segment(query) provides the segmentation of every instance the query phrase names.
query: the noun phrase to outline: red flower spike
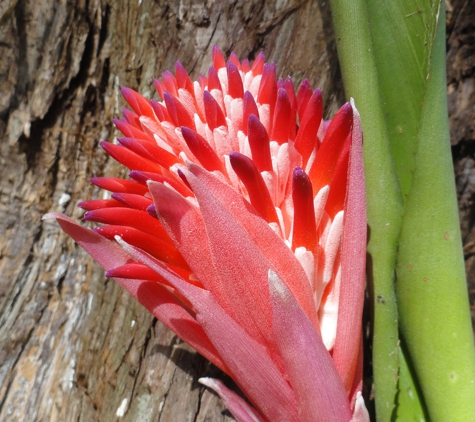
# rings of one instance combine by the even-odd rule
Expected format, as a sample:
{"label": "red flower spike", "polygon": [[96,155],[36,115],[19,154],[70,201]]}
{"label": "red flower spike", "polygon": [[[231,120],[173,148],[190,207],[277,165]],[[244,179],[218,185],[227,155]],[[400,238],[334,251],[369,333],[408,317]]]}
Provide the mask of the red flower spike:
{"label": "red flower spike", "polygon": [[214,89],[216,89],[222,91],[221,83],[217,74],[217,72],[215,68],[210,66],[208,74],[208,90],[210,91]]}
{"label": "red flower spike", "polygon": [[209,127],[211,131],[218,127],[223,126],[227,127],[227,123],[221,108],[217,102],[212,95],[207,91],[203,91],[203,99],[204,103],[206,120]]}
{"label": "red flower spike", "polygon": [[328,127],[316,158],[309,172],[309,176],[315,191],[317,191],[326,185],[330,184],[340,155],[344,144],[350,133],[353,122],[353,112],[350,103],[346,103],[340,109],[333,119]]}
{"label": "red flower spike", "polygon": [[183,66],[178,60],[175,64],[175,66],[176,80],[178,88],[181,88],[187,90],[194,98],[194,90],[193,83],[187,72]]}
{"label": "red flower spike", "polygon": [[236,53],[232,52],[231,53],[228,60],[228,64],[230,62],[234,64],[238,70],[242,70],[241,67],[241,63]]}
{"label": "red flower spike", "polygon": [[[163,104],[159,103],[157,103],[159,107],[163,114],[164,120],[169,122],[172,123],[172,120],[169,114],[167,109]],[[152,105],[153,107],[153,103],[151,100]]]}
{"label": "red flower spike", "polygon": [[126,148],[121,146],[106,142],[101,142],[100,144],[103,149],[112,157],[117,161],[126,167],[130,169],[139,169],[145,171],[157,172],[161,172],[160,166],[140,156]]}
{"label": "red flower spike", "polygon": [[254,76],[261,75],[263,71],[265,62],[265,56],[263,52],[261,51],[258,55],[254,61],[252,65],[251,70]]}
{"label": "red flower spike", "polygon": [[143,280],[150,281],[160,282],[164,284],[169,285],[165,280],[152,270],[148,267],[142,264],[138,263],[131,263],[106,271],[106,277],[110,278],[115,277],[113,278],[139,279]]}
{"label": "red flower spike", "polygon": [[146,140],[151,142],[155,142],[153,138],[146,134],[140,129],[135,127],[127,122],[113,118],[113,122],[117,128],[123,135],[127,137],[141,139]]}
{"label": "red flower spike", "polygon": [[144,115],[153,119],[155,119],[155,115],[149,101],[135,91],[124,86],[121,90],[122,94],[127,102],[132,108],[137,115]]}
{"label": "red flower spike", "polygon": [[297,128],[296,122],[297,108],[297,100],[293,83],[289,75],[284,82],[284,89],[286,90],[291,106],[290,128],[289,135],[290,139],[295,140]]}
{"label": "red flower spike", "polygon": [[223,55],[221,51],[217,45],[214,45],[212,51],[212,59],[213,67],[217,70],[226,67],[226,62]]}
{"label": "red flower spike", "polygon": [[[165,279],[145,265],[138,263],[131,263],[106,271],[106,277],[130,279],[134,280],[138,279],[146,281],[151,281],[160,283],[168,287],[171,287],[175,296],[179,296],[179,300],[189,308],[189,312],[193,313],[191,309],[191,304],[171,286],[166,279]],[[190,274],[189,272],[175,268],[174,271],[181,276],[188,279]],[[198,284],[194,281],[190,280],[190,283],[203,289],[203,285]]]}
{"label": "red flower spike", "polygon": [[149,215],[154,218],[157,218],[157,211],[156,207],[154,203],[152,203],[146,210]]}
{"label": "red flower spike", "polygon": [[297,102],[298,114],[300,121],[302,120],[305,110],[306,107],[309,100],[312,95],[312,89],[308,79],[304,79],[302,82],[298,91],[297,98]]}
{"label": "red flower spike", "polygon": [[134,181],[126,180],[118,178],[100,177],[95,177],[90,179],[91,183],[103,189],[111,192],[124,193],[132,193],[140,195],[143,195],[148,192],[147,188]]}
{"label": "red flower spike", "polygon": [[349,156],[351,144],[351,139],[349,138],[345,143],[342,151],[340,155],[330,187],[330,191],[325,208],[326,211],[329,215],[332,218],[343,208],[346,194],[346,188],[348,181],[348,170]]}
{"label": "red flower spike", "polygon": [[258,118],[253,114],[251,114],[248,119],[248,138],[253,160],[260,172],[261,171],[273,171],[269,143],[269,138],[266,130]]}
{"label": "red flower spike", "polygon": [[233,62],[229,61],[227,65],[228,85],[228,94],[233,98],[243,98],[244,94],[243,86],[243,82],[238,68]]}
{"label": "red flower spike", "polygon": [[198,82],[203,92],[208,85],[208,78],[205,76],[201,74],[200,74],[198,78]]}
{"label": "red flower spike", "polygon": [[77,204],[77,206],[87,211],[92,211],[98,209],[116,207],[121,207],[122,205],[120,202],[114,199],[97,199],[95,200],[89,200],[83,201]]}
{"label": "red flower spike", "polygon": [[302,116],[300,127],[295,142],[295,148],[299,151],[302,156],[304,164],[306,164],[312,152],[317,146],[317,133],[320,126],[323,114],[323,101],[321,91],[317,88],[308,101],[305,111],[303,118]]}
{"label": "red flower spike", "polygon": [[238,152],[232,152],[230,155],[230,162],[234,170],[247,189],[250,199],[251,204],[255,207],[257,211],[268,223],[273,222],[278,223],[278,218],[273,203],[266,185],[258,169],[251,159]]}
{"label": "red flower spike", "polygon": [[112,194],[112,198],[120,202],[121,206],[125,205],[128,207],[140,210],[145,211],[152,203],[151,199],[140,195],[129,193],[116,193]]}
{"label": "red flower spike", "polygon": [[[310,422],[315,419],[369,421],[361,396],[362,378],[361,317],[364,298],[366,228],[360,121],[357,111],[345,104],[332,121],[322,122],[321,92],[312,92],[309,82],[304,80],[296,97],[291,78],[277,82],[274,64],[264,65],[264,56],[260,52],[252,66],[232,55],[227,66],[222,53],[215,47],[213,68],[195,84],[180,64],[176,64],[176,77],[165,71],[162,81],[153,81],[165,102],[149,101],[130,90],[123,91],[134,111],[124,111],[124,120],[115,122],[124,135],[119,145],[103,144],[108,153],[131,169],[130,180],[99,178],[92,182],[113,192],[112,199],[87,201],[79,204],[88,210],[84,219],[102,222],[104,226],[95,229],[103,235],[86,230],[60,214],[49,215],[109,272],[127,291],[186,342],[229,374],[245,393],[253,408],[217,381],[209,380],[208,385],[220,394],[239,422],[274,421]],[[227,83],[222,87],[217,71]],[[297,166],[305,166],[310,176]]]}
{"label": "red flower spike", "polygon": [[194,121],[192,117],[187,110],[179,100],[179,99],[169,93],[170,92],[164,91],[164,99],[171,118],[175,126],[188,126],[194,130],[196,129]]}
{"label": "red flower spike", "polygon": [[160,105],[161,104],[154,100],[151,100],[150,102],[153,109],[159,121],[162,122],[165,120],[165,115],[163,110],[160,106]]}
{"label": "red flower spike", "polygon": [[150,216],[147,212],[130,208],[125,208],[115,207],[98,210],[90,211],[83,216],[83,220],[88,221],[94,221],[99,223],[111,225],[128,226],[150,234],[156,237],[165,238],[167,237],[165,230],[157,219]]}
{"label": "red flower spike", "polygon": [[[117,141],[118,141],[120,145],[141,156],[153,162],[154,158],[147,150],[138,140],[131,138],[118,138]],[[152,145],[150,142],[146,141],[143,143]]]}
{"label": "red flower spike", "polygon": [[243,131],[247,136],[248,134],[248,123],[249,117],[251,114],[255,115],[259,120],[259,114],[258,109],[253,96],[252,95],[248,90],[244,95],[243,110]]}
{"label": "red flower spike", "polygon": [[169,175],[155,173],[135,171],[130,172],[130,177],[135,180],[147,186],[147,182],[150,180],[162,183],[167,183],[178,192],[185,197],[192,197],[193,195],[192,191],[178,179],[176,177],[172,177],[172,173]]}
{"label": "red flower spike", "polygon": [[114,240],[115,236],[118,236],[131,245],[140,245],[143,249],[143,250],[166,263],[185,269],[189,269],[187,264],[181,255],[171,242],[169,242],[129,226],[117,225],[108,225],[94,228],[95,232],[111,240]]}
{"label": "red flower spike", "polygon": [[292,240],[292,249],[294,250],[298,247],[304,247],[309,251],[316,253],[316,232],[315,217],[313,201],[313,192],[310,180],[306,173],[301,168],[297,167],[293,170],[292,192],[292,196],[294,207],[294,220]]}
{"label": "red flower spike", "polygon": [[161,99],[165,98],[164,97],[163,95],[166,88],[163,82],[158,79],[154,78],[153,81],[155,88]]}
{"label": "red flower spike", "polygon": [[191,151],[195,156],[204,168],[210,171],[218,170],[224,173],[223,165],[220,159],[215,152],[211,147],[207,141],[200,135],[192,130],[186,127],[181,128],[184,139]]}
{"label": "red flower spike", "polygon": [[122,110],[123,112],[124,117],[129,124],[140,130],[141,128],[140,120],[139,119],[138,115],[131,111],[125,108]]}
{"label": "red flower spike", "polygon": [[245,73],[249,72],[251,69],[251,67],[248,59],[244,59],[242,62],[242,71]]}
{"label": "red flower spike", "polygon": [[178,162],[181,161],[178,157],[157,145],[158,144],[131,138],[118,138],[118,142],[132,151],[146,158],[167,169],[168,169]]}
{"label": "red flower spike", "polygon": [[178,95],[177,88],[177,83],[175,78],[173,74],[169,71],[165,71],[162,75],[163,80],[165,87],[163,94],[164,93],[165,95],[165,91],[168,91],[171,95],[176,96]]}
{"label": "red flower spike", "polygon": [[271,117],[272,117],[275,104],[277,96],[277,88],[276,69],[274,63],[265,64],[259,89],[258,98],[258,104],[269,104],[271,109]]}
{"label": "red flower spike", "polygon": [[287,93],[285,89],[282,88],[278,90],[277,100],[275,108],[273,128],[271,138],[272,139],[277,141],[279,145],[283,144],[283,143],[288,141],[289,137],[290,128],[291,120],[291,105]]}
{"label": "red flower spike", "polygon": [[188,182],[185,175],[184,174],[180,169],[177,169],[177,173],[179,177],[182,181],[186,187],[190,189],[190,191],[192,191],[191,187]]}

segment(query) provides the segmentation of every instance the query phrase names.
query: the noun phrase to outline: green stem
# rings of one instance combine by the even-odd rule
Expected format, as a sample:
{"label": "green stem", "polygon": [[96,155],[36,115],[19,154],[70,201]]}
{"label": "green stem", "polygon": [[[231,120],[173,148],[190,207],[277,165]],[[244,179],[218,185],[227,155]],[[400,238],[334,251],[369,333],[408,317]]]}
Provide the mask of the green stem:
{"label": "green stem", "polygon": [[423,393],[431,421],[475,421],[475,352],[470,317],[451,156],[447,114],[445,63],[445,9],[442,0],[425,96],[422,111],[417,153],[415,159],[415,170],[406,206],[401,235],[397,271],[397,292],[401,331],[407,344],[411,359]]}
{"label": "green stem", "polygon": [[330,0],[341,69],[347,97],[354,97],[356,105],[361,114],[364,137],[364,150],[368,213],[368,223],[370,228],[368,250],[368,272],[374,298],[373,363],[376,409],[378,420],[389,421],[394,408],[397,389],[398,367],[398,355],[397,351],[398,337],[397,311],[394,288],[394,273],[397,243],[400,230],[402,207],[402,201],[391,155],[390,145],[380,99],[377,71],[372,50],[372,43],[365,2],[361,0]]}
{"label": "green stem", "polygon": [[393,414],[392,421],[423,422],[429,420],[427,416],[427,411],[421,396],[420,388],[417,383],[414,374],[414,369],[407,360],[407,349],[402,343],[399,348],[399,362],[400,366],[398,386],[397,405],[396,410]]}

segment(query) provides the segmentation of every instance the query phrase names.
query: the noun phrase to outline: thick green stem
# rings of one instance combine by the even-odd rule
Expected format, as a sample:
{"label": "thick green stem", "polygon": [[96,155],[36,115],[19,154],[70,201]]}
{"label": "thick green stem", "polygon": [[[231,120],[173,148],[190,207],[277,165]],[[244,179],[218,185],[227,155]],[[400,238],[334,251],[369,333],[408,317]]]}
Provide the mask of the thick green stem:
{"label": "thick green stem", "polygon": [[397,294],[401,329],[425,399],[431,421],[475,421],[475,354],[469,309],[453,174],[447,116],[445,61],[445,19],[444,1],[442,2],[421,118],[417,153],[415,159],[415,169],[405,211],[401,233],[397,272]]}
{"label": "thick green stem", "polygon": [[372,44],[365,2],[361,0],[330,0],[341,69],[347,97],[354,97],[356,105],[361,114],[364,137],[364,152],[368,210],[369,236],[368,253],[368,272],[374,298],[374,314],[373,363],[377,419],[384,421],[390,420],[393,411],[397,389],[398,359],[397,347],[398,339],[397,311],[394,288],[394,275],[397,241],[399,235],[402,209],[402,203],[391,154],[390,145],[380,99],[378,77],[372,50]]}
{"label": "thick green stem", "polygon": [[424,402],[421,396],[420,388],[416,381],[414,374],[414,370],[411,366],[407,359],[408,352],[406,347],[401,344],[399,348],[399,360],[400,368],[399,373],[398,390],[396,411],[393,414],[392,421],[422,422],[428,420],[427,413]]}

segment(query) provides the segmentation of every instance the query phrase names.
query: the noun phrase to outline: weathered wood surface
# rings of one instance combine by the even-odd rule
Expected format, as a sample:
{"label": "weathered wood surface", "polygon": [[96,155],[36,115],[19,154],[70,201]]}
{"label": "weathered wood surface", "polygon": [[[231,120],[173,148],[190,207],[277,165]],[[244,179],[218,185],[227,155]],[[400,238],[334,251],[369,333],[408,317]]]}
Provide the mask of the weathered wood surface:
{"label": "weathered wood surface", "polygon": [[[227,54],[233,49],[238,55],[253,58],[263,48],[268,59],[276,62],[280,76],[292,75],[299,82],[304,76],[323,90],[328,115],[344,101],[327,3],[323,1],[207,0],[112,1],[4,0],[0,2],[0,378],[0,421],[232,421],[218,398],[196,382],[200,376],[213,376],[230,381],[150,316],[97,267],[53,222],[41,222],[41,216],[50,211],[62,211],[79,221],[82,213],[75,205],[81,200],[97,197],[102,194],[87,181],[90,176],[126,175],[126,171],[106,156],[97,142],[117,136],[110,119],[118,117],[125,104],[118,89],[127,85],[147,96],[155,95],[151,78],[171,69],[178,58],[194,77],[208,69],[212,44],[218,44]],[[453,38],[449,38],[449,89],[459,191],[468,263],[475,273],[475,237],[473,202],[475,193],[474,128],[474,31],[467,32],[475,14],[468,1],[454,1],[448,25]]]}

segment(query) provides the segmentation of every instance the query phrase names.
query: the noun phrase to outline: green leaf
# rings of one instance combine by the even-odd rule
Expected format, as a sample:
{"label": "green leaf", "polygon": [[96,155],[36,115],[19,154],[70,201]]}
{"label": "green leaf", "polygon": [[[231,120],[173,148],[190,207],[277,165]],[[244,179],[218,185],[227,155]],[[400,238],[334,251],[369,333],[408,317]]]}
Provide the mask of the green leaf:
{"label": "green leaf", "polygon": [[339,59],[347,97],[354,97],[356,105],[361,115],[364,138],[364,151],[368,212],[369,235],[368,254],[368,274],[370,290],[374,299],[373,354],[373,364],[376,411],[379,420],[389,421],[394,407],[397,390],[398,368],[398,356],[397,352],[398,336],[397,311],[394,288],[395,266],[397,239],[399,235],[402,210],[402,201],[391,155],[391,149],[382,107],[379,86],[379,79],[374,57],[368,17],[364,0],[331,0],[331,6]]}
{"label": "green leaf", "polygon": [[411,360],[418,378],[431,421],[475,421],[475,355],[462,250],[451,155],[447,111],[445,63],[445,17],[444,2],[441,3],[437,32],[433,48],[426,91],[423,103],[414,173],[403,220],[397,268],[397,292],[401,331],[407,344]]}
{"label": "green leaf", "polygon": [[414,158],[417,147],[417,135],[420,125],[421,107],[424,96],[430,58],[436,27],[436,15],[438,11],[438,2],[414,0],[382,1],[378,0],[366,0],[373,44],[373,49],[379,80],[380,94],[398,180],[404,200],[409,191],[414,167]]}
{"label": "green leaf", "polygon": [[421,396],[420,388],[416,382],[415,379],[414,369],[407,360],[407,349],[401,345],[398,348],[398,352],[400,365],[397,400],[397,406],[393,414],[392,421],[417,422],[424,422],[428,420],[427,414]]}

